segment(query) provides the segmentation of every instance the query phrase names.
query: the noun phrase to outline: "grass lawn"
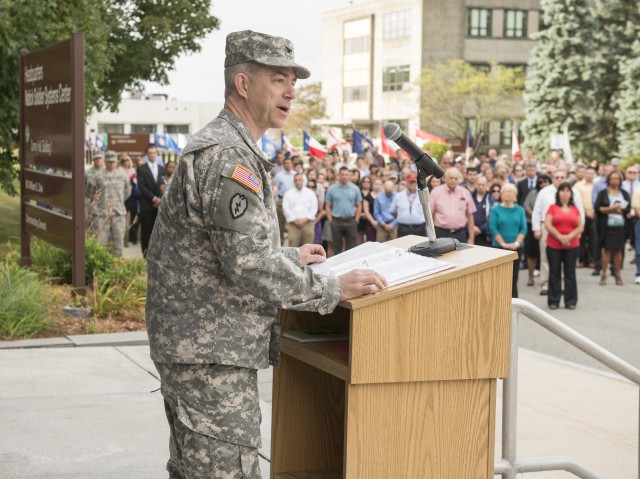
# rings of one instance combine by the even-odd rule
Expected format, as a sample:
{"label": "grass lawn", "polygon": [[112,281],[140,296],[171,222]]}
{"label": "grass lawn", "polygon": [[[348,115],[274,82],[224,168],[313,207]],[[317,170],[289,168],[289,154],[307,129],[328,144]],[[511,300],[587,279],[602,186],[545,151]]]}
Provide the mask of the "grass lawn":
{"label": "grass lawn", "polygon": [[8,195],[0,189],[0,255],[4,256],[10,249],[6,242],[12,243],[13,247],[19,249],[20,239],[20,196],[12,197]]}

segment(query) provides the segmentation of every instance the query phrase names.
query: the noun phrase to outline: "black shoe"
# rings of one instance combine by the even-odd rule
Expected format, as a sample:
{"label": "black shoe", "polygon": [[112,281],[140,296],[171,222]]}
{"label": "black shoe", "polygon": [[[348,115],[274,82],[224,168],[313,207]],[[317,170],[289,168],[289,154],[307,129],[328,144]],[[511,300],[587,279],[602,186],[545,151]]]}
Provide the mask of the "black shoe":
{"label": "black shoe", "polygon": [[543,289],[540,291],[540,295],[545,296],[548,294],[548,290],[547,289]]}
{"label": "black shoe", "polygon": [[593,272],[590,274],[593,276],[599,276],[601,272],[601,268],[594,268]]}

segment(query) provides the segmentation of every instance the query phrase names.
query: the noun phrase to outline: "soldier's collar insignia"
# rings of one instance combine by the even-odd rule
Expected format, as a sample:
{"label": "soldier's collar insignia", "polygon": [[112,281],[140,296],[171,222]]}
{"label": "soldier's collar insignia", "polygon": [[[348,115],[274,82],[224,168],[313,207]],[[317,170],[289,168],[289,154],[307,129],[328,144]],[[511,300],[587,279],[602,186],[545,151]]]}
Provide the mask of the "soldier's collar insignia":
{"label": "soldier's collar insignia", "polygon": [[231,178],[255,192],[257,194],[261,191],[262,187],[262,181],[252,172],[246,168],[239,164],[238,163],[235,167]]}
{"label": "soldier's collar insignia", "polygon": [[241,193],[237,193],[231,198],[229,206],[230,212],[233,219],[236,219],[242,216],[245,212],[247,210],[248,204],[247,200],[245,196],[240,194]]}

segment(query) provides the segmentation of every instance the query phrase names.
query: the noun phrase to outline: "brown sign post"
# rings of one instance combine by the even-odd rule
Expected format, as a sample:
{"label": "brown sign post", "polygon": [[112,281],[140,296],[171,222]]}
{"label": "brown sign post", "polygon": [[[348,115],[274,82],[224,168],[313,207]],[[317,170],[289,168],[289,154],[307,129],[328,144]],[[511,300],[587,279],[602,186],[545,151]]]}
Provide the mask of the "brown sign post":
{"label": "brown sign post", "polygon": [[116,152],[120,156],[125,154],[132,158],[142,158],[146,152],[146,148],[150,142],[148,133],[144,133],[140,134],[108,134],[108,149]]}
{"label": "brown sign post", "polygon": [[84,189],[84,38],[82,33],[73,33],[71,39],[35,52],[20,54],[20,110],[21,210],[21,253],[23,265],[31,265],[30,240],[32,235],[71,252],[73,260],[73,286],[78,293],[85,294]]}

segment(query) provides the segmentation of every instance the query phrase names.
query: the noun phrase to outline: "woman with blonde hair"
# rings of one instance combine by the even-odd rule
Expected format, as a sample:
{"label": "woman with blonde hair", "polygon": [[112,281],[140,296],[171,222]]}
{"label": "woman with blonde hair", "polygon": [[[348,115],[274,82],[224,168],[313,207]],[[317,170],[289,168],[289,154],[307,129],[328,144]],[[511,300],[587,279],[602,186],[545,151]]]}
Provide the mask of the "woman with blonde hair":
{"label": "woman with blonde hair", "polygon": [[517,285],[521,252],[521,247],[527,231],[526,218],[524,208],[516,203],[517,191],[516,186],[510,183],[506,183],[500,190],[500,202],[491,208],[489,221],[494,247],[510,250],[517,252],[518,256],[513,263],[512,294],[512,298],[518,298],[518,293]]}

